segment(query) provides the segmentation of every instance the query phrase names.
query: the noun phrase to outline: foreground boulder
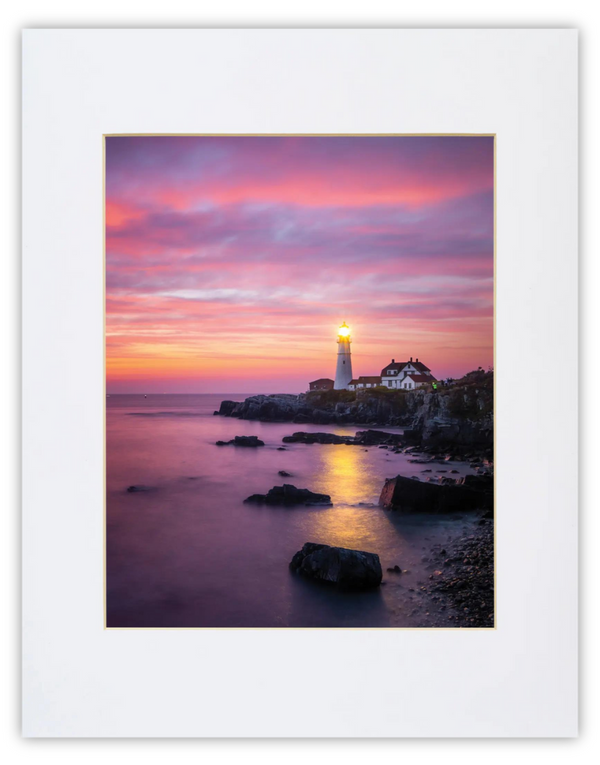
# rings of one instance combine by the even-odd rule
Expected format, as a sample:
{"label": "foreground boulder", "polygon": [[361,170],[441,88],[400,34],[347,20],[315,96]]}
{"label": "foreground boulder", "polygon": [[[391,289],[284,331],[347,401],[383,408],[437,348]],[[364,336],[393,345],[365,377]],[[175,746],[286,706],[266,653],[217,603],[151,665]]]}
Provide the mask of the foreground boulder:
{"label": "foreground boulder", "polygon": [[313,543],[308,542],[293,557],[289,568],[309,578],[334,583],[345,589],[362,589],[376,587],[380,585],[382,578],[382,570],[379,556],[374,553]]}
{"label": "foreground boulder", "polygon": [[386,480],[380,496],[379,504],[385,508],[406,513],[442,513],[493,508],[493,477],[472,477],[455,480],[449,478],[445,479],[443,484],[420,482],[399,475],[392,479]]}
{"label": "foreground boulder", "polygon": [[217,441],[215,445],[221,446],[226,445],[230,445],[246,447],[256,447],[265,446],[265,443],[256,436],[235,436],[233,440],[227,441]]}
{"label": "foreground boulder", "polygon": [[281,486],[276,486],[269,490],[268,494],[254,494],[243,501],[249,503],[278,505],[295,505],[302,504],[306,505],[315,504],[331,504],[331,496],[324,494],[315,493],[307,489],[299,489],[292,485],[288,484]]}

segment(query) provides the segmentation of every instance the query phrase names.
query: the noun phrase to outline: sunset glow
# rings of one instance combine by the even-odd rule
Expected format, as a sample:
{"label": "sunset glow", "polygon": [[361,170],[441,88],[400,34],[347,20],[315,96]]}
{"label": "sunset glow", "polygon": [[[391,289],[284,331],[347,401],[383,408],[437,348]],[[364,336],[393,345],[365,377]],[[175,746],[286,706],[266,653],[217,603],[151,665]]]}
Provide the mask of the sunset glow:
{"label": "sunset glow", "polygon": [[335,376],[336,337],[349,335],[351,326],[354,375],[377,375],[391,359],[420,358],[437,377],[454,376],[493,362],[493,138],[483,137],[112,137],[106,138],[106,356],[108,393],[149,392],[302,392],[313,379]]}

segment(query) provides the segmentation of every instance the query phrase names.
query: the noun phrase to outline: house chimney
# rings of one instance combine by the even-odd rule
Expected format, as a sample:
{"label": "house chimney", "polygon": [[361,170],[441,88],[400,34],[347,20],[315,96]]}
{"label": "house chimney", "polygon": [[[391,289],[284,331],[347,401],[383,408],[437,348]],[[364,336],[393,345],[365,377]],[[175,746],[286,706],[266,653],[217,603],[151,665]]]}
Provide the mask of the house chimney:
{"label": "house chimney", "polygon": [[418,361],[418,356],[416,359],[417,364],[419,360]]}
{"label": "house chimney", "polygon": [[395,363],[395,359],[392,358],[391,362],[392,364]]}
{"label": "house chimney", "polygon": [[413,360],[412,356],[411,358],[410,356],[410,362],[414,361]]}

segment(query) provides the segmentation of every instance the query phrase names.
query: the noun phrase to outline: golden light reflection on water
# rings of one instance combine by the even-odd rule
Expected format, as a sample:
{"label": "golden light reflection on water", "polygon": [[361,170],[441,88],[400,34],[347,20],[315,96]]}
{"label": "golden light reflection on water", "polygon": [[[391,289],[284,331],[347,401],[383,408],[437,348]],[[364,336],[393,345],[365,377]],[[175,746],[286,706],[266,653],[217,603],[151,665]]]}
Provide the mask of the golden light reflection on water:
{"label": "golden light reflection on water", "polygon": [[336,503],[343,503],[354,504],[360,501],[366,501],[370,495],[368,487],[370,482],[366,466],[365,454],[361,449],[354,446],[337,445],[327,447],[323,450],[321,478],[323,485],[329,487],[328,493],[332,495],[332,500]]}
{"label": "golden light reflection on water", "polygon": [[315,491],[330,494],[334,506],[326,511],[316,514],[313,520],[314,541],[321,541],[328,544],[350,547],[356,547],[360,544],[373,539],[373,525],[370,521],[369,516],[373,509],[367,512],[364,506],[358,506],[361,502],[367,504],[373,502],[375,486],[372,467],[363,450],[354,446],[321,446],[321,467]]}

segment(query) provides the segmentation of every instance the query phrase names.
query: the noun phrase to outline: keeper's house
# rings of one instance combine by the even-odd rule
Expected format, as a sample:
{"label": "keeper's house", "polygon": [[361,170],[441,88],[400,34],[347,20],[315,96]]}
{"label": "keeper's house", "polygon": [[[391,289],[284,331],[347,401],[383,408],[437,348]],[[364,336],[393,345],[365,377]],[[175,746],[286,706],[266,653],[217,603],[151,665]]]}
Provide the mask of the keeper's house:
{"label": "keeper's house", "polygon": [[421,387],[425,385],[429,385],[436,380],[432,375],[425,375],[407,374],[398,387],[402,389],[411,390]]}
{"label": "keeper's house", "polygon": [[393,359],[382,371],[381,376],[381,385],[393,389],[413,390],[420,387],[436,382],[436,378],[431,374],[431,370],[424,364],[417,359],[414,362],[412,356],[408,362],[397,362]]}
{"label": "keeper's house", "polygon": [[381,376],[361,376],[356,379],[352,379],[348,385],[348,390],[354,390],[366,388],[371,388],[381,386]]}
{"label": "keeper's house", "polygon": [[309,390],[312,391],[333,390],[334,386],[334,381],[328,378],[321,378],[309,383]]}

